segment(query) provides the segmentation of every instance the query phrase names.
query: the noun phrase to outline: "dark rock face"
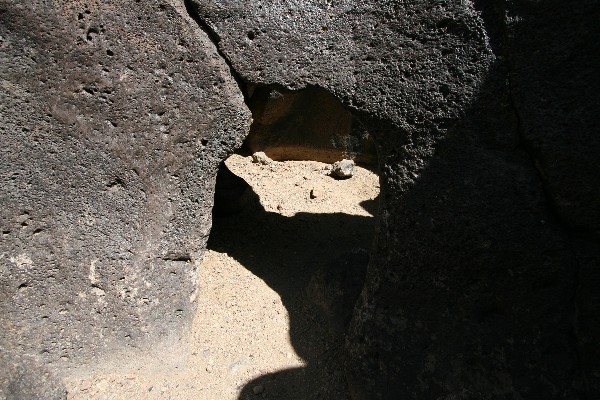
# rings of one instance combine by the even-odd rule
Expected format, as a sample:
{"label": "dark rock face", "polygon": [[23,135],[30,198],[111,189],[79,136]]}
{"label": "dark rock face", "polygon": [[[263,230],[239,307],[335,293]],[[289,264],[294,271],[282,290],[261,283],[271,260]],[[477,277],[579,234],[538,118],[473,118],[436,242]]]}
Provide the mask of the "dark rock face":
{"label": "dark rock face", "polygon": [[210,230],[215,176],[219,162],[241,144],[249,128],[250,116],[237,85],[223,59],[181,5],[155,1],[148,2],[32,1],[4,1],[0,1],[0,130],[2,137],[0,152],[0,229],[0,348],[3,356],[1,388],[17,398],[31,398],[23,386],[31,364],[59,375],[84,370],[170,369],[184,363],[186,332],[196,307],[197,267]]}
{"label": "dark rock face", "polygon": [[333,337],[344,337],[352,316],[352,311],[364,285],[364,280],[369,259],[368,251],[359,248],[344,254],[329,262],[325,268],[320,268],[315,271],[306,289],[308,299],[318,306],[327,319],[329,331]]}
{"label": "dark rock face", "polygon": [[335,96],[321,88],[309,87],[299,91],[279,90],[263,86],[259,86],[249,91],[249,107],[253,115],[253,124],[243,145],[251,152],[263,151],[271,158],[277,160],[310,160],[331,163],[346,158],[352,159],[361,164],[374,165],[378,162],[374,140],[362,124],[341,103]]}
{"label": "dark rock face", "polygon": [[600,208],[598,202],[600,191],[600,181],[597,138],[598,124],[600,81],[594,74],[600,67],[600,59],[595,41],[600,31],[597,21],[600,11],[600,7],[597,2],[589,1],[582,2],[566,14],[557,0],[538,4],[523,1],[510,3],[506,8],[506,20],[507,30],[506,51],[509,55],[512,93],[520,120],[520,127],[525,143],[530,149],[557,214],[568,227],[596,232],[600,232]]}
{"label": "dark rock face", "polygon": [[[382,189],[377,235],[363,289],[348,330],[346,375],[354,399],[563,398],[600,398],[598,337],[599,231],[598,125],[599,59],[595,46],[600,33],[598,1],[586,0],[565,6],[557,1],[463,2],[433,1],[397,2],[314,1],[256,2],[190,0],[186,2],[244,83],[285,90],[319,90],[336,97],[376,140]],[[57,2],[0,0],[1,160],[0,349],[11,368],[0,368],[2,390],[14,397],[34,396],[23,380],[30,373],[59,397],[63,388],[45,371],[64,373],[70,368],[88,369],[175,366],[181,362],[180,345],[194,308],[197,262],[207,238],[217,165],[239,144],[250,126],[241,95],[222,58],[179,6],[161,2]]]}
{"label": "dark rock face", "polygon": [[[354,399],[435,398],[597,398],[597,349],[590,349],[597,329],[598,297],[592,289],[598,281],[597,260],[598,167],[599,141],[593,134],[597,129],[598,58],[592,47],[598,34],[598,5],[592,1],[579,2],[566,10],[556,2],[379,2],[260,2],[240,5],[235,1],[205,2],[193,0],[200,19],[211,29],[221,51],[242,78],[252,84],[276,85],[293,90],[317,85],[338,97],[377,139],[382,189],[377,243],[372,251],[366,286],[357,305],[347,339],[347,377]],[[573,70],[561,70],[563,61]]]}
{"label": "dark rock face", "polygon": [[550,1],[539,4],[523,1],[509,3],[505,6],[507,34],[505,45],[510,67],[510,80],[515,107],[519,118],[519,129],[524,145],[533,159],[543,184],[547,198],[556,217],[566,229],[570,246],[570,255],[576,264],[577,272],[574,333],[577,337],[582,377],[586,387],[588,398],[600,398],[600,348],[597,344],[600,336],[600,292],[598,288],[600,281],[600,239],[600,139],[597,134],[600,114],[600,79],[597,73],[600,69],[600,59],[597,43],[600,32],[600,3],[592,1],[581,2],[566,12],[559,1]]}

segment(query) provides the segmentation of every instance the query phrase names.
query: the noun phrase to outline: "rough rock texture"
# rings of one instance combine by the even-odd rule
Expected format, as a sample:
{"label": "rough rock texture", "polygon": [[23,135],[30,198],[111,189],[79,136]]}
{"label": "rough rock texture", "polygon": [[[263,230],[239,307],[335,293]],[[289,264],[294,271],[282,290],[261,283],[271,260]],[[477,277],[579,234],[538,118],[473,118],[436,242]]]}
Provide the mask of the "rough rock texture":
{"label": "rough rock texture", "polygon": [[[434,1],[396,2],[361,2],[273,1],[248,3],[192,0],[203,24],[209,25],[214,40],[241,78],[250,83],[294,89],[318,86],[337,96],[377,139],[382,188],[378,239],[372,251],[366,285],[356,308],[347,340],[349,359],[346,371],[354,399],[411,398],[572,398],[597,397],[597,348],[592,350],[594,333],[598,331],[598,301],[594,282],[598,282],[597,258],[598,170],[597,106],[598,58],[593,48],[598,34],[598,2],[585,1],[565,7],[556,1],[464,2]],[[573,235],[572,225],[583,229]]]}
{"label": "rough rock texture", "polygon": [[343,158],[351,158],[362,164],[376,165],[377,158],[374,140],[357,118],[353,117],[352,113],[345,109],[339,100],[326,90],[316,87],[310,87],[297,91],[277,89],[262,85],[255,87],[250,85],[248,105],[253,115],[253,125],[243,145],[252,152],[263,151],[276,160],[310,160],[330,163]]}
{"label": "rough rock texture", "polygon": [[64,385],[52,370],[39,361],[35,360],[35,356],[20,355],[16,357],[8,352],[4,353],[0,355],[0,365],[2,369],[0,372],[1,385],[0,386],[0,398],[11,400],[31,399],[48,400],[61,399],[66,397],[67,391]]}
{"label": "rough rock texture", "polygon": [[153,1],[0,1],[0,187],[0,327],[0,397],[33,398],[38,390],[52,397],[61,390],[51,374],[59,376],[92,370],[146,370],[175,368],[185,363],[185,336],[195,310],[198,264],[210,230],[215,176],[220,161],[241,144],[251,120],[238,86],[210,40],[177,2]]}
{"label": "rough rock texture", "polygon": [[354,161],[345,159],[344,160],[338,161],[333,164],[330,174],[331,175],[337,178],[343,179],[352,177],[354,169]]}
{"label": "rough rock texture", "polygon": [[317,269],[313,274],[306,290],[308,299],[320,308],[327,319],[328,327],[333,337],[344,337],[351,319],[354,305],[363,288],[369,257],[368,253],[365,249],[357,248],[336,258],[325,267]]}
{"label": "rough rock texture", "polygon": [[579,355],[588,398],[600,398],[600,312],[600,151],[599,122],[600,108],[600,58],[597,41],[600,36],[600,3],[593,1],[578,2],[577,6],[564,10],[564,3],[554,0],[541,3],[525,2],[509,2],[506,7],[507,40],[505,52],[509,54],[510,78],[514,103],[519,117],[519,129],[523,142],[534,160],[555,216],[566,229],[578,269],[574,334],[578,337]]}
{"label": "rough rock texture", "polygon": [[[379,228],[364,286],[348,331],[346,376],[354,399],[561,398],[600,398],[598,336],[599,239],[598,124],[599,59],[597,49],[599,7],[597,0],[584,0],[566,6],[556,0],[464,1],[281,1],[185,0],[186,5],[245,84],[266,86],[280,92],[317,87],[337,97],[377,142],[381,182]],[[0,342],[5,368],[0,368],[5,392],[17,397],[36,396],[23,383],[29,373],[59,397],[62,389],[50,374],[74,369],[174,366],[180,361],[179,345],[193,309],[196,264],[209,232],[214,178],[219,162],[240,142],[249,126],[241,96],[223,60],[182,9],[163,2],[80,1],[24,2],[0,0],[1,135],[1,159]]]}
{"label": "rough rock texture", "polygon": [[270,164],[274,161],[263,152],[255,152],[252,156],[252,161],[255,163],[263,165],[268,165]]}
{"label": "rough rock texture", "polygon": [[554,0],[538,4],[530,2],[509,2],[506,8],[506,47],[510,68],[510,83],[515,104],[520,120],[520,129],[524,142],[530,149],[557,214],[568,227],[600,233],[600,208],[597,201],[600,196],[600,181],[598,153],[598,124],[600,81],[594,72],[600,70],[600,59],[595,41],[600,33],[598,22],[600,15],[600,5],[593,1],[584,1],[566,13],[561,2]]}

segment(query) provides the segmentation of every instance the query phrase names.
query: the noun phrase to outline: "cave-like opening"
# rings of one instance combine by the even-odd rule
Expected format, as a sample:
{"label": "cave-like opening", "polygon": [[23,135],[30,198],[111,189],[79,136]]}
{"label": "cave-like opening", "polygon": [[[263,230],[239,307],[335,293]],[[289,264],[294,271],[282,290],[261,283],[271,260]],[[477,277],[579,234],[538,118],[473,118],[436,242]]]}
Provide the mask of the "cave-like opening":
{"label": "cave-like opening", "polygon": [[[332,95],[320,88],[309,88],[296,92],[288,92],[260,86],[249,88],[249,105],[253,114],[254,123],[242,149],[222,163],[217,178],[212,229],[201,271],[200,305],[195,324],[195,337],[200,343],[198,365],[221,370],[219,395],[231,398],[244,398],[262,394],[277,398],[295,399],[318,398],[346,398],[342,356],[345,332],[364,282],[375,225],[379,188],[375,164],[377,159],[373,140],[357,119]],[[356,164],[351,179],[337,179],[331,171],[333,162],[344,158],[354,160]],[[260,150],[266,153],[267,159],[253,159],[252,155]],[[234,388],[226,395],[226,387]]]}

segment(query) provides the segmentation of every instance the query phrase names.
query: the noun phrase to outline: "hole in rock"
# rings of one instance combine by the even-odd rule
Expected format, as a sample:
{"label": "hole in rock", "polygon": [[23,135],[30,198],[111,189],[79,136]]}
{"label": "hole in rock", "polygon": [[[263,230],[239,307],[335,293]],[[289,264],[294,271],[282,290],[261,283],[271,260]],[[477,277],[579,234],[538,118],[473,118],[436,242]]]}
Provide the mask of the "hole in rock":
{"label": "hole in rock", "polygon": [[[346,398],[342,359],[344,338],[355,304],[363,286],[373,237],[379,190],[378,175],[372,170],[376,157],[368,134],[334,97],[320,89],[310,88],[302,91],[285,93],[257,86],[249,91],[254,123],[242,150],[222,163],[217,176],[213,225],[200,273],[200,294],[195,329],[197,333],[197,368],[208,371],[206,385],[213,387],[215,397],[237,399],[253,398],[262,393],[281,399]],[[344,158],[357,159],[353,177],[346,179],[335,179],[330,175],[331,163]],[[252,153],[261,150],[276,161],[253,162]],[[236,390],[225,395],[226,385],[235,381]],[[211,374],[218,368],[221,376]]]}
{"label": "hole in rock", "polygon": [[263,151],[276,160],[311,160],[332,163],[343,158],[350,158],[363,165],[377,165],[377,155],[374,140],[363,124],[344,107],[338,99],[326,90],[316,87],[310,87],[296,91],[286,91],[265,86],[248,85],[248,105],[253,115],[253,123],[243,147],[250,152]]}

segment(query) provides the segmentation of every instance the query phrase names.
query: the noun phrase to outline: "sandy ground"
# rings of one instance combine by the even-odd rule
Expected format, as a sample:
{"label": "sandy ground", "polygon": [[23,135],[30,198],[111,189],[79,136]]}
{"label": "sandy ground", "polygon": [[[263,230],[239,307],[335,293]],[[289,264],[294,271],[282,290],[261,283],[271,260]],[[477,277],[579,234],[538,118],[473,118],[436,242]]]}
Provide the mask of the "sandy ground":
{"label": "sandy ground", "polygon": [[275,162],[269,165],[253,164],[250,157],[234,155],[225,162],[230,170],[248,182],[252,188],[247,205],[239,214],[214,218],[210,241],[201,266],[198,310],[193,326],[188,369],[182,373],[168,376],[116,375],[100,375],[66,380],[70,399],[190,399],[223,400],[268,398],[275,399],[347,399],[341,355],[346,320],[359,289],[347,293],[346,287],[361,288],[356,279],[363,267],[359,265],[371,243],[379,185],[377,175],[358,166],[352,179],[336,180],[327,175],[329,165],[316,162]]}

